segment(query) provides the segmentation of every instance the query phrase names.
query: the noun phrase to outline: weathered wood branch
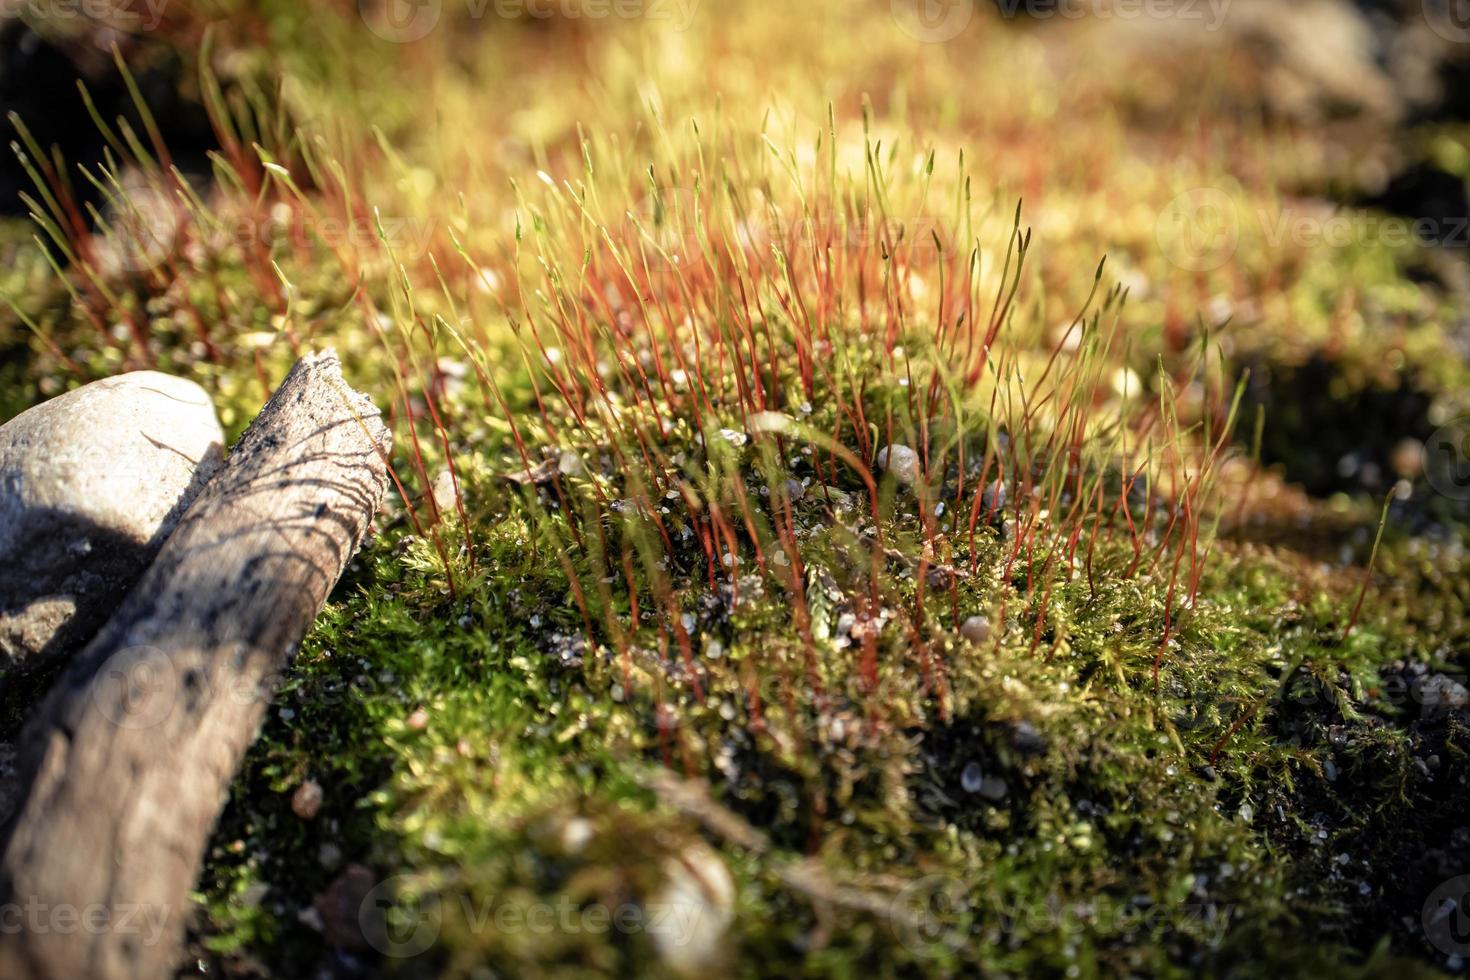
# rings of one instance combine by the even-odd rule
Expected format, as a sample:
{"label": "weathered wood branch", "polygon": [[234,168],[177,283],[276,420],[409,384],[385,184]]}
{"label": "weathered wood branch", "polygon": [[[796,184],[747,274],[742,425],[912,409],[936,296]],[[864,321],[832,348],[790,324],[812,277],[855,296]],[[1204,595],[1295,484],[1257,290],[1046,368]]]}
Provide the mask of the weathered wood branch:
{"label": "weathered wood branch", "polygon": [[346,387],[335,353],[300,360],[187,512],[141,580],[29,721],[21,747],[21,796],[0,840],[0,976],[11,978],[156,978],[171,975],[207,838],[282,672],[352,556],[385,492],[388,433],[370,400]]}

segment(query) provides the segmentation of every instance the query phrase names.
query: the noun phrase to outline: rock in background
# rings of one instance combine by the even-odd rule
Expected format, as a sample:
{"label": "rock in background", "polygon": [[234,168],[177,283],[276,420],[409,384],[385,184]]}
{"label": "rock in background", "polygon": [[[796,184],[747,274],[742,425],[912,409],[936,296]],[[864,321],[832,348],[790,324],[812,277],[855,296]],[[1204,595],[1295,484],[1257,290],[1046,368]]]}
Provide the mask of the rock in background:
{"label": "rock in background", "polygon": [[0,427],[0,673],[20,659],[50,660],[85,642],[141,574],[180,515],[222,460],[223,435],[208,395],[193,382],[145,370],[95,382],[30,409]]}

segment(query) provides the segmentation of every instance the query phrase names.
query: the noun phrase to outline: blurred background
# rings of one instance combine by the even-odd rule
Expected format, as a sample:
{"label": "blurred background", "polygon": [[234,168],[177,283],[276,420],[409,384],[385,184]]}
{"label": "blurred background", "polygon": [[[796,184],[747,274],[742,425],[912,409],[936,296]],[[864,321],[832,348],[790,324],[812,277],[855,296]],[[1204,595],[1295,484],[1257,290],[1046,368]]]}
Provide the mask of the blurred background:
{"label": "blurred background", "polygon": [[[0,34],[0,91],[8,143],[19,143],[14,118],[69,183],[77,222],[120,210],[84,167],[115,160],[120,182],[142,190],[125,216],[148,239],[179,239],[166,191],[148,196],[143,169],[111,152],[98,120],[124,120],[145,153],[160,145],[205,201],[222,190],[210,156],[235,164],[305,124],[360,170],[365,207],[419,214],[427,200],[457,201],[475,234],[504,235],[515,221],[506,182],[538,168],[559,177],[577,165],[580,126],[620,131],[635,149],[654,120],[715,119],[806,141],[829,125],[853,153],[865,111],[875,137],[904,135],[904,154],[964,155],[979,180],[971,189],[1003,223],[1019,199],[1036,233],[1038,297],[1063,313],[1086,293],[1089,271],[1104,254],[1132,297],[1127,315],[1152,346],[1180,351],[1199,325],[1232,324],[1225,340],[1242,367],[1256,364],[1250,398],[1273,409],[1264,452],[1311,492],[1383,491],[1426,438],[1456,415],[1446,360],[1463,364],[1467,349],[1467,203],[1470,28],[1454,0],[1272,3],[1265,0],[929,0],[806,4],[786,10],[691,0],[377,0],[280,4],[29,0],[8,7]],[[32,318],[51,316],[49,265],[28,247],[33,229],[22,219],[7,225],[7,293]],[[44,370],[30,370],[35,335],[14,322],[3,353],[10,410],[33,401]],[[23,219],[36,184],[14,153],[0,161],[0,212]],[[270,317],[255,309],[225,335],[250,335]],[[425,248],[443,242],[445,225],[424,217]],[[96,261],[117,263],[99,240]],[[116,362],[139,353],[97,351]]]}

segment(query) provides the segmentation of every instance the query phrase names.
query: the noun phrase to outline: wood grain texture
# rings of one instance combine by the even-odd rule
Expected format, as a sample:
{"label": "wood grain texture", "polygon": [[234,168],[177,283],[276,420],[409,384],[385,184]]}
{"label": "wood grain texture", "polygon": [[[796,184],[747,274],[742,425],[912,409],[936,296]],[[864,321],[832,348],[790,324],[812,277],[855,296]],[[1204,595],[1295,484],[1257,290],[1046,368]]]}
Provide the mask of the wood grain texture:
{"label": "wood grain texture", "polygon": [[22,742],[20,799],[0,838],[0,976],[10,978],[159,978],[172,974],[206,840],[281,675],[361,539],[386,490],[389,435],[370,400],[346,387],[335,353],[308,356],[297,364],[186,513],[141,580],[31,718]]}

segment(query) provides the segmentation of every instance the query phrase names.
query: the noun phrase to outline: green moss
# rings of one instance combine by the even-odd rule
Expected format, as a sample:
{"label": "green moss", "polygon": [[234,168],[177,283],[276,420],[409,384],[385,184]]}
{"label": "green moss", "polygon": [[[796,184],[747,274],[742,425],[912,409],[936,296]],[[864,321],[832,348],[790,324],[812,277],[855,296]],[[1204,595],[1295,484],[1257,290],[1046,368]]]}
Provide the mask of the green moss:
{"label": "green moss", "polygon": [[[1013,622],[994,645],[961,641],[943,614],[928,641],[949,682],[949,708],[941,712],[899,636],[884,636],[881,709],[857,698],[856,665],[833,626],[847,600],[812,601],[826,697],[767,678],[761,724],[751,724],[748,667],[802,668],[781,601],[749,597],[725,614],[728,592],[689,591],[704,701],[693,701],[672,653],[635,660],[631,690],[608,649],[568,654],[553,630],[577,633],[564,576],[530,551],[526,523],[507,519],[476,540],[480,560],[496,568],[450,603],[436,594],[433,558],[418,541],[406,566],[389,537],[373,542],[306,644],[252,754],[210,857],[214,952],[272,947],[286,964],[309,959],[320,940],[295,916],[332,876],[317,854],[323,841],[395,878],[410,904],[442,930],[434,962],[453,976],[481,965],[522,975],[660,971],[651,938],[637,928],[537,931],[518,925],[531,908],[600,908],[642,907],[660,887],[659,862],[704,833],[730,868],[740,894],[728,952],[751,975],[799,961],[809,973],[941,974],[961,969],[1058,973],[1304,971],[1353,962],[1366,909],[1361,882],[1383,888],[1374,852],[1384,830],[1424,816],[1427,785],[1412,765],[1419,731],[1380,711],[1372,693],[1399,651],[1389,637],[1404,627],[1371,611],[1348,644],[1338,642],[1353,591],[1323,576],[1304,596],[1300,568],[1267,555],[1227,556],[1209,573],[1153,687],[1164,583],[1107,581],[1095,594],[1081,577],[1053,592],[1053,624],[1066,623],[1065,638],[1031,653],[1029,624]],[[758,827],[771,843],[752,851],[650,793],[644,773],[662,760],[710,784],[709,805]],[[795,860],[815,861],[832,886],[864,896],[846,905],[793,888],[780,870]],[[289,790],[309,776],[328,789],[324,813],[308,824],[290,815]],[[995,614],[996,590],[971,581],[960,596],[960,614]],[[1311,960],[1283,937],[1306,928],[1320,940]],[[1465,752],[1465,732],[1450,726],[1444,752]],[[238,898],[259,881],[271,889],[249,909]],[[807,560],[815,582],[824,548],[819,535]],[[1118,568],[1129,556],[1114,549],[1099,564]],[[925,909],[918,926],[902,919],[908,908]]]}

